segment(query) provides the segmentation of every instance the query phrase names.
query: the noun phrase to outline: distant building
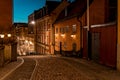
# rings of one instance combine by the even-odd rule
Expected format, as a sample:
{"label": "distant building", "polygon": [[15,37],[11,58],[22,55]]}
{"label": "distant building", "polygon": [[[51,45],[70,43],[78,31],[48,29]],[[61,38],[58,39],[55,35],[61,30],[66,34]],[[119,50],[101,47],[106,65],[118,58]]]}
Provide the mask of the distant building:
{"label": "distant building", "polygon": [[14,26],[13,26],[15,30],[15,36],[16,34],[18,44],[17,45],[17,51],[18,55],[26,55],[30,53],[30,52],[34,52],[34,46],[32,38],[31,40],[28,33],[28,24],[26,23],[14,23]]}
{"label": "distant building", "polygon": [[[54,35],[53,25],[52,25],[56,19],[59,13],[63,10],[66,5],[68,5],[68,2],[65,0],[61,1],[63,2],[53,1],[46,1],[46,3],[44,7],[38,10],[34,11],[34,13],[33,13],[28,17],[29,21],[28,19],[29,23],[29,26],[32,26],[28,28],[31,28],[30,31],[31,32],[34,34],[35,46],[36,48],[35,49],[38,54],[54,54],[54,40],[53,36],[54,38],[53,33]],[[33,19],[35,22],[34,26],[32,23],[31,25],[31,23]],[[35,27],[32,27],[33,26]]]}
{"label": "distant building", "polygon": [[26,36],[28,33],[28,24],[26,23],[14,23],[13,26],[14,24],[13,28],[14,26],[16,36],[23,37],[21,36]]}

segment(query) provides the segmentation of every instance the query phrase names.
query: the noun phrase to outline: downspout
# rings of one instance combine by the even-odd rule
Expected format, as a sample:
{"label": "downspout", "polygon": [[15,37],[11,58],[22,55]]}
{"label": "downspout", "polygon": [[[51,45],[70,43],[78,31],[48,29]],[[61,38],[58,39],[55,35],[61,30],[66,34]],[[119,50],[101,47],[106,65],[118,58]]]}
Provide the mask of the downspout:
{"label": "downspout", "polygon": [[53,51],[54,49],[53,53],[54,52],[53,54],[55,54],[55,27],[53,22],[52,27],[52,41]]}
{"label": "downspout", "polygon": [[83,45],[82,39],[82,35],[83,37],[82,32],[82,22],[79,18],[81,17],[77,16],[77,20],[80,24],[80,53],[77,55],[80,57],[82,57],[83,51],[82,45],[83,47],[82,43]]}
{"label": "downspout", "polygon": [[90,4],[89,6],[89,0],[87,0],[87,52],[88,56],[87,57],[89,61],[91,58],[91,36],[90,29],[90,25],[89,18],[90,20],[89,13],[89,8]]}

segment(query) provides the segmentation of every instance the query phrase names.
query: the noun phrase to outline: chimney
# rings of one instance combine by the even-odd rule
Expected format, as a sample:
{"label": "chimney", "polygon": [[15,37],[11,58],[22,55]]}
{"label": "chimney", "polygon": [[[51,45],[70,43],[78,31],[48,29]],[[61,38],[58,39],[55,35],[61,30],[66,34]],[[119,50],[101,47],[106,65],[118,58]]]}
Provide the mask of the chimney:
{"label": "chimney", "polygon": [[66,0],[60,0],[63,1],[68,1]]}

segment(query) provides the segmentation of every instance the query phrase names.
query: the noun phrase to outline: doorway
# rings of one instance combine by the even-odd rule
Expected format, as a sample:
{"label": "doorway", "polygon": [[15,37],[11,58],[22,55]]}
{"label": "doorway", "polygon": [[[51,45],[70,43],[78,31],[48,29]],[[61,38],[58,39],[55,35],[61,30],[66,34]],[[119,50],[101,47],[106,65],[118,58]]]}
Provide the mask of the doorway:
{"label": "doorway", "polygon": [[100,33],[92,33],[92,46],[91,44],[92,49],[91,54],[92,60],[96,61],[97,63],[99,61],[100,51]]}

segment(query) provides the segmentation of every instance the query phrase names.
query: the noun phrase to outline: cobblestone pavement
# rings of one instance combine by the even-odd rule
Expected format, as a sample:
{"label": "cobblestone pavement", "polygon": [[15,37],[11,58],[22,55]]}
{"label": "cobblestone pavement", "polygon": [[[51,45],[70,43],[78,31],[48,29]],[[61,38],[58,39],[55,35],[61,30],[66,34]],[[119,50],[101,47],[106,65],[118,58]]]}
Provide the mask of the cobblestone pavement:
{"label": "cobblestone pavement", "polygon": [[26,57],[27,58],[22,58],[24,59],[24,63],[14,71],[8,76],[3,80],[30,80],[32,73],[36,64],[35,60],[34,60],[30,58]]}
{"label": "cobblestone pavement", "polygon": [[103,66],[99,64],[97,64],[91,61],[83,60],[85,59],[75,58],[66,57],[54,56],[29,56],[27,57],[23,57],[24,59],[24,64],[15,70],[14,72],[4,79],[5,80],[120,80],[120,72],[117,71],[113,69]]}
{"label": "cobblestone pavement", "polygon": [[36,59],[37,63],[37,65],[33,75],[31,79],[32,80],[120,80],[120,73],[114,70],[107,67],[102,66],[98,64],[94,63],[90,61],[88,61],[81,59],[70,58],[66,57],[68,58],[62,57],[44,57],[42,58],[38,58]]}
{"label": "cobblestone pavement", "polygon": [[16,67],[21,64],[22,64],[22,58],[19,58],[18,56],[17,61],[12,62],[8,64],[6,64],[2,67],[0,67],[0,80],[7,74],[10,72]]}

